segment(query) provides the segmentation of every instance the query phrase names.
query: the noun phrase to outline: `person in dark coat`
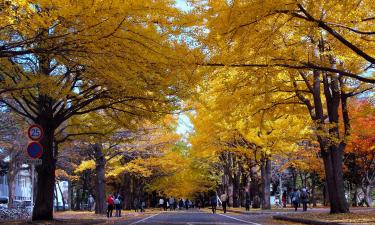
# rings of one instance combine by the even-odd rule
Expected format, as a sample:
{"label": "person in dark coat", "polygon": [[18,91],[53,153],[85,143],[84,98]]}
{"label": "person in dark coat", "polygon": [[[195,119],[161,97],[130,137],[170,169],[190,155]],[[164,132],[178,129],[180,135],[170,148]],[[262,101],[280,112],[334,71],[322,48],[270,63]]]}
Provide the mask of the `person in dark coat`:
{"label": "person in dark coat", "polygon": [[246,211],[249,211],[250,209],[251,200],[250,199],[250,195],[247,191],[246,193],[245,204]]}
{"label": "person in dark coat", "polygon": [[292,203],[295,209],[296,212],[299,206],[300,199],[300,195],[298,191],[296,190],[298,189],[294,189],[294,191],[292,197]]}
{"label": "person in dark coat", "polygon": [[215,215],[216,212],[216,209],[219,202],[221,204],[220,198],[217,196],[216,191],[215,194],[211,196],[210,200],[212,209],[212,211]]}

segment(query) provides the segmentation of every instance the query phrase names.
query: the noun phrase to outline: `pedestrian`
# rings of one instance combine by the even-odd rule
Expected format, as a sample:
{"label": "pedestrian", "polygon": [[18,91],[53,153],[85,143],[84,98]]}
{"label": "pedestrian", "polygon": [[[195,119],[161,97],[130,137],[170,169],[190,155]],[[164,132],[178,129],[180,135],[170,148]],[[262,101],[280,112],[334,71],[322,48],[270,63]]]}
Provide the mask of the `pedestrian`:
{"label": "pedestrian", "polygon": [[[246,192],[245,203],[245,207],[246,211],[249,211],[250,209],[251,199],[250,201],[250,196],[249,192]],[[224,203],[223,204],[224,206]]]}
{"label": "pedestrian", "polygon": [[301,199],[300,198],[301,193],[300,189],[296,189],[298,190],[296,191],[298,196],[299,202],[298,203],[298,207],[300,207],[301,200],[300,202]]}
{"label": "pedestrian", "polygon": [[88,210],[91,212],[94,206],[95,202],[95,201],[92,195],[90,193],[88,200]]}
{"label": "pedestrian", "polygon": [[139,208],[139,202],[137,198],[135,198],[133,204],[135,211],[136,212],[138,212]]}
{"label": "pedestrian", "polygon": [[311,190],[307,187],[306,186],[306,190],[307,192],[309,197],[308,200],[309,208],[312,209],[312,197],[310,191]]}
{"label": "pedestrian", "polygon": [[286,206],[286,198],[287,194],[285,190],[282,195],[282,200],[283,208],[287,207]]}
{"label": "pedestrian", "polygon": [[183,208],[184,203],[182,197],[179,202],[179,210],[182,210]]}
{"label": "pedestrian", "polygon": [[211,199],[211,203],[212,211],[215,215],[216,212],[216,209],[218,204],[222,204],[220,199],[217,195],[215,191],[214,195],[212,195]]}
{"label": "pedestrian", "polygon": [[164,200],[165,199],[161,198],[159,200],[159,207],[161,211],[164,205]]}
{"label": "pedestrian", "polygon": [[124,199],[120,194],[118,194],[118,198],[120,202],[119,215],[119,217],[121,217],[121,213]]}
{"label": "pedestrian", "polygon": [[164,211],[167,211],[169,203],[168,203],[167,199],[163,199],[164,201],[163,205]]}
{"label": "pedestrian", "polygon": [[174,198],[170,197],[169,200],[170,211],[174,210],[174,202],[175,202]]}
{"label": "pedestrian", "polygon": [[307,205],[309,201],[309,195],[306,189],[307,188],[303,188],[300,197],[301,195],[301,201],[303,205],[303,211],[307,211]]}
{"label": "pedestrian", "polygon": [[110,217],[112,217],[113,210],[114,206],[114,202],[113,195],[109,195],[107,199],[107,215],[108,219]]}
{"label": "pedestrian", "polygon": [[185,201],[185,209],[188,210],[189,208],[189,200],[187,198]]}
{"label": "pedestrian", "polygon": [[224,213],[226,213],[227,209],[227,203],[228,197],[226,193],[225,192],[220,196],[220,200],[221,200]]}
{"label": "pedestrian", "polygon": [[115,217],[120,217],[121,215],[121,202],[118,197],[114,200],[115,210]]}
{"label": "pedestrian", "polygon": [[293,199],[294,195],[294,190],[296,189],[291,189],[289,196],[291,205],[291,207],[294,207]]}
{"label": "pedestrian", "polygon": [[299,192],[298,194],[297,189],[294,189],[292,199],[292,203],[295,209],[296,212],[297,210],[298,206],[299,208],[300,197]]}
{"label": "pedestrian", "polygon": [[140,210],[141,212],[145,212],[145,209],[146,205],[144,200],[142,198],[140,205]]}
{"label": "pedestrian", "polygon": [[196,205],[198,208],[199,210],[201,207],[201,200],[199,199],[196,200]]}

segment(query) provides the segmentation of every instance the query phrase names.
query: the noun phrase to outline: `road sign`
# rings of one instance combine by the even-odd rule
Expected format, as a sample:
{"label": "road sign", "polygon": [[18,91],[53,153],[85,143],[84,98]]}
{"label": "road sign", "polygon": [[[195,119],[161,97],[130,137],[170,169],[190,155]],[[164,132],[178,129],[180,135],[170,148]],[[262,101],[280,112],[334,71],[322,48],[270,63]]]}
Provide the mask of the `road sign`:
{"label": "road sign", "polygon": [[42,145],[37,142],[32,142],[28,145],[27,150],[28,155],[33,159],[36,159],[42,156],[43,150],[43,149]]}
{"label": "road sign", "polygon": [[35,124],[31,126],[30,127],[28,130],[28,135],[30,139],[34,141],[38,141],[42,139],[44,134],[43,129],[40,125]]}
{"label": "road sign", "polygon": [[26,164],[37,165],[41,165],[42,164],[42,160],[40,159],[27,159],[22,163]]}

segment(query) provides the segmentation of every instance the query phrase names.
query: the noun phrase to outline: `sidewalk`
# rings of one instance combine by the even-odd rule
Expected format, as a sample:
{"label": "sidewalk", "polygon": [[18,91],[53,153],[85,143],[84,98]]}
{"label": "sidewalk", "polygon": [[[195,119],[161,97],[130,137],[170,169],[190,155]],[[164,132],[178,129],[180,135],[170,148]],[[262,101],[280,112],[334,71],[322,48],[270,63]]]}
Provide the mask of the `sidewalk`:
{"label": "sidewalk", "polygon": [[[268,215],[273,217],[273,219],[281,221],[286,221],[306,224],[323,225],[352,225],[356,224],[367,225],[371,225],[375,224],[375,208],[362,208],[358,207],[354,208],[350,208],[350,213],[342,214],[329,214],[329,208],[325,207],[316,208],[310,209],[304,213],[300,207],[295,213],[294,208],[273,209],[269,210],[253,209],[249,209],[251,210],[246,212],[244,208],[231,208],[227,209],[227,212],[237,213],[245,215]],[[218,208],[218,210],[222,211],[222,208]]]}
{"label": "sidewalk", "polygon": [[[122,210],[122,217],[114,217],[107,218],[105,214],[95,214],[94,212],[84,211],[74,211],[54,212],[54,221],[37,221],[32,222],[29,220],[5,221],[0,221],[0,224],[13,225],[31,225],[29,224],[42,225],[85,225],[94,224],[99,225],[110,224],[114,224],[131,219],[134,219],[146,215],[155,213],[155,209],[149,209],[144,213],[136,212],[128,210]],[[116,214],[113,212],[113,216]]]}
{"label": "sidewalk", "polygon": [[329,214],[329,209],[327,208],[325,209],[315,209],[305,212],[299,212],[287,213],[280,215],[274,215],[273,218],[277,220],[281,220],[308,224],[323,225],[352,225],[356,224],[367,225],[371,225],[375,224],[375,208],[351,208],[350,213],[336,214]]}

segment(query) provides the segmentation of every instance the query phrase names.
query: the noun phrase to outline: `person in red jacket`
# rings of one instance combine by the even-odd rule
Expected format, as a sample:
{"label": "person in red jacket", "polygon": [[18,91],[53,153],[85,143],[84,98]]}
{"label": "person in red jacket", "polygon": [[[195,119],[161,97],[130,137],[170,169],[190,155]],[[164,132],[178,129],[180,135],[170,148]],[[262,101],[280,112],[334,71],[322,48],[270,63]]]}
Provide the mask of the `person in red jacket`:
{"label": "person in red jacket", "polygon": [[109,195],[107,199],[107,215],[108,219],[110,217],[112,217],[112,214],[114,206],[114,199],[113,195]]}

